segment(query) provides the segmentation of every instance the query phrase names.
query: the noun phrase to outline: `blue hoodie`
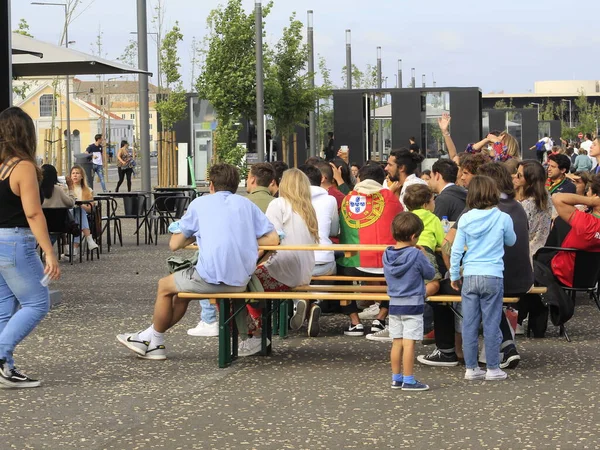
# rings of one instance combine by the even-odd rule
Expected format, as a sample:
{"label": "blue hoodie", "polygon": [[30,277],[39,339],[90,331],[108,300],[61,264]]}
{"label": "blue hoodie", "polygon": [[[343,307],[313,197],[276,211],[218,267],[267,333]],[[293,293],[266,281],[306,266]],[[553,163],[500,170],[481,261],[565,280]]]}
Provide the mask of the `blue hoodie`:
{"label": "blue hoodie", "polygon": [[384,253],[383,257],[384,273],[387,285],[387,291],[390,298],[390,306],[389,313],[393,315],[416,315],[423,314],[424,308],[425,285],[424,280],[434,278],[435,274],[434,268],[425,255],[418,249],[414,247],[406,247],[399,249],[388,247]]}
{"label": "blue hoodie", "polygon": [[459,219],[456,237],[452,246],[450,265],[450,276],[452,281],[460,280],[460,261],[464,253],[463,264],[463,276],[469,276],[473,275],[503,277],[504,265],[503,261],[504,251],[504,245],[511,247],[517,242],[512,220],[509,215],[496,208],[482,210],[474,209],[466,213]]}

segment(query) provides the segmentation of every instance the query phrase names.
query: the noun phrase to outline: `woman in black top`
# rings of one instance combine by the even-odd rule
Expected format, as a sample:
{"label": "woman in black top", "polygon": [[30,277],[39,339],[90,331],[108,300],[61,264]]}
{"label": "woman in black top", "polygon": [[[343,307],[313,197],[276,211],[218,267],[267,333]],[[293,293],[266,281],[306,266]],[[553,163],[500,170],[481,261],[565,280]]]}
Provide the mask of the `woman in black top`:
{"label": "woman in black top", "polygon": [[[13,107],[0,112],[0,387],[20,388],[40,386],[40,382],[21,373],[14,367],[13,350],[37,325],[45,316],[49,307],[49,294],[46,281],[58,279],[60,275],[59,264],[50,240],[44,215],[41,206],[40,185],[41,173],[35,162],[36,144],[36,132],[31,118],[19,108]],[[36,251],[36,239],[46,256],[45,270]]]}

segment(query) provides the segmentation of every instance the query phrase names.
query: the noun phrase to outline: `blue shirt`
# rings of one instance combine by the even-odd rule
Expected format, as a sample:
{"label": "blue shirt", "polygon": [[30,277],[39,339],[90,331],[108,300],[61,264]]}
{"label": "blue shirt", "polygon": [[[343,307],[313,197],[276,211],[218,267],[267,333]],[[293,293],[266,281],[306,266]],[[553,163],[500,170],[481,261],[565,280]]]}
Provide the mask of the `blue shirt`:
{"label": "blue shirt", "polygon": [[202,279],[211,284],[222,283],[231,286],[246,286],[254,272],[258,256],[258,246],[257,239],[274,230],[273,226],[261,210],[246,198],[223,190],[217,193],[197,198],[190,205],[186,213],[179,222],[181,231],[187,239],[195,235],[200,251],[196,269]]}

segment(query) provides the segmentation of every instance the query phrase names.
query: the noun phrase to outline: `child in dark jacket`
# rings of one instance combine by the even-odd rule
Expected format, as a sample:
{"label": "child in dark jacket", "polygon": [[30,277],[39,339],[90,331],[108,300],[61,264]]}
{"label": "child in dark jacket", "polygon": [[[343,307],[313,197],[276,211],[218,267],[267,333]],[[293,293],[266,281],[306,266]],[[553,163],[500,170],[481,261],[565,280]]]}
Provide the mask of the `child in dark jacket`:
{"label": "child in dark jacket", "polygon": [[392,222],[392,235],[397,242],[395,246],[387,248],[383,256],[384,273],[390,298],[389,332],[393,342],[391,351],[392,381],[391,388],[406,390],[428,390],[429,386],[416,380],[413,373],[415,341],[423,339],[423,317],[425,293],[425,280],[434,278],[435,274],[434,268],[424,253],[415,246],[424,228],[422,220],[412,212],[404,212],[397,215]]}

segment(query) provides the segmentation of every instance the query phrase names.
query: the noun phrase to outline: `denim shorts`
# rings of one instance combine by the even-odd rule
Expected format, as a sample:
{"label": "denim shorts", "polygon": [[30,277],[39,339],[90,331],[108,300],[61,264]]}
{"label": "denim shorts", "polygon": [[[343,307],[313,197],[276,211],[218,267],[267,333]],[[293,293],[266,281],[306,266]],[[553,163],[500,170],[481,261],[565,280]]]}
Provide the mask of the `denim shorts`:
{"label": "denim shorts", "polygon": [[389,334],[392,339],[405,339],[419,341],[423,339],[423,315],[389,315]]}

